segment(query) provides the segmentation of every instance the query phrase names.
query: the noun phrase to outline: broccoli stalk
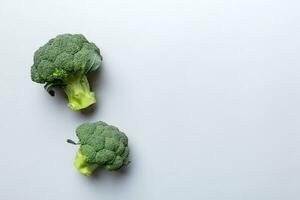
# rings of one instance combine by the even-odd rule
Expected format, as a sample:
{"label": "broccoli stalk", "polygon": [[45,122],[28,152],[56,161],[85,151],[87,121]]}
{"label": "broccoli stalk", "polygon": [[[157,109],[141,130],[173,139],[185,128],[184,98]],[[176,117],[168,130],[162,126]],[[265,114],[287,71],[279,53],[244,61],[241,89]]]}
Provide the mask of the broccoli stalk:
{"label": "broccoli stalk", "polygon": [[66,94],[68,98],[69,102],[68,106],[73,110],[79,110],[87,107],[96,102],[94,91],[93,93],[90,89],[90,88],[88,80],[86,76],[78,73],[75,76],[64,81],[66,84],[63,88],[63,89]]}
{"label": "broccoli stalk", "polygon": [[78,170],[80,173],[86,176],[91,176],[93,172],[98,166],[98,164],[93,164],[89,163],[86,161],[86,157],[82,154],[80,150],[78,150],[76,154],[75,161],[74,160],[74,165]]}

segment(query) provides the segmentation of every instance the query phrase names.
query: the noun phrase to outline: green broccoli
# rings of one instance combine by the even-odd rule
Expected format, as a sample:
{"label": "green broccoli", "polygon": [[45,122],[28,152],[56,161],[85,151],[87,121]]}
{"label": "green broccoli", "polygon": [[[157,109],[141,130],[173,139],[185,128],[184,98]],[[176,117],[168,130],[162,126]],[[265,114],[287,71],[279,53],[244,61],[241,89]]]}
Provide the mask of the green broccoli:
{"label": "green broccoli", "polygon": [[76,143],[68,139],[67,142],[74,144],[80,144],[80,148],[77,152],[76,157],[74,162],[74,166],[79,170],[79,172],[89,177],[98,166],[103,166],[107,170],[112,171],[117,170],[128,164],[127,160],[129,155],[128,139],[126,135],[117,128],[100,121],[93,123],[84,123],[79,126],[76,130],[76,134],[79,139],[79,143]]}
{"label": "green broccoli", "polygon": [[100,66],[102,62],[102,57],[99,49],[95,44],[90,42],[81,34],[63,34],[57,36],[38,49],[34,54],[34,63],[31,68],[31,77],[32,81],[43,84],[46,83],[44,87],[52,97],[54,94],[53,87],[61,87],[67,95],[69,102],[69,107],[73,110],[79,110],[87,107],[96,102],[95,95],[90,89],[89,83],[86,74],[93,71],[97,70]]}

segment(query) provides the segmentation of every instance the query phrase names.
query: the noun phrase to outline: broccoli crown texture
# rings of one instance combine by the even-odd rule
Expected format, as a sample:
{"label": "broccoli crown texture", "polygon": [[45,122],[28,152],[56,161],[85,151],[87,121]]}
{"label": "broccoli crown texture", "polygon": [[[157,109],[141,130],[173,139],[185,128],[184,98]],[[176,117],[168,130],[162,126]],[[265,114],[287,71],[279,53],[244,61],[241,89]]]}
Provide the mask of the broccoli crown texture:
{"label": "broccoli crown texture", "polygon": [[40,83],[59,82],[63,82],[70,77],[79,72],[84,75],[90,71],[96,70],[101,64],[102,58],[100,54],[100,50],[98,48],[95,44],[88,41],[83,35],[79,34],[61,34],[50,40],[44,45],[37,50],[34,54],[34,63],[31,68],[31,79],[35,82]]}
{"label": "broccoli crown texture", "polygon": [[80,149],[78,150],[74,165],[82,174],[87,175],[91,175],[93,170],[98,166],[102,166],[106,169],[110,171],[117,170],[127,164],[128,154],[129,156],[128,140],[127,136],[117,128],[100,121],[95,123],[84,123],[76,129],[76,134],[79,139]]}

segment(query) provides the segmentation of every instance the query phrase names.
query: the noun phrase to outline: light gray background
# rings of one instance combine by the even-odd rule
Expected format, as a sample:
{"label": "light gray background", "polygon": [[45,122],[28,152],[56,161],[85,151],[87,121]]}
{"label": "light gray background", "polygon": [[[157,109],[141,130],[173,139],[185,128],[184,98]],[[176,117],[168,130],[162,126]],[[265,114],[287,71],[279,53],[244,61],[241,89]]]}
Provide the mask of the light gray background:
{"label": "light gray background", "polygon": [[[24,1],[0,0],[0,48],[1,66],[0,89],[1,117],[0,199],[11,200],[98,199],[113,200],[194,199],[217,200],[300,200],[300,125],[300,80],[299,59],[300,45],[299,2],[295,0],[180,0],[117,0],[66,0],[52,1],[28,0]],[[104,59],[103,69],[91,78],[98,102],[94,111],[73,112],[66,107],[67,101],[60,92],[54,99],[46,93],[41,85],[31,82],[30,74],[33,52],[53,36],[65,32],[82,33],[101,48]],[[76,139],[74,131],[75,127],[84,121],[102,120],[117,126],[127,133],[130,139],[132,164],[126,172],[118,173],[98,171],[95,177],[84,177],[75,170],[72,164],[77,147],[65,143],[66,138]]]}

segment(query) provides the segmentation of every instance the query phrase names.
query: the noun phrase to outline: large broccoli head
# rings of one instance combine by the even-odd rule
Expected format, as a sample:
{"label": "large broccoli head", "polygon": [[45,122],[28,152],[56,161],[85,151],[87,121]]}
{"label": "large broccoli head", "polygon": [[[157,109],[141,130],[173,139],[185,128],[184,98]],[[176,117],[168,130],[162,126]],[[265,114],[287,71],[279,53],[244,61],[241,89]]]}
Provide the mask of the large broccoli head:
{"label": "large broccoli head", "polygon": [[95,123],[84,123],[76,129],[76,134],[79,140],[80,147],[76,155],[74,165],[81,173],[85,175],[90,176],[94,170],[99,166],[103,166],[107,170],[111,171],[120,169],[121,168],[128,163],[127,161],[129,153],[128,143],[128,139],[126,135],[117,128],[100,121]]}
{"label": "large broccoli head", "polygon": [[88,73],[94,71],[100,67],[102,61],[102,57],[98,48],[95,44],[90,42],[81,34],[63,34],[57,36],[38,49],[34,54],[34,63],[31,68],[31,77],[32,81],[43,84],[45,82],[45,88],[49,93],[50,95],[54,96],[54,87],[62,87],[69,99],[69,107],[73,110],[78,110],[87,107],[96,102],[94,93],[90,91],[90,87],[86,75]]}

